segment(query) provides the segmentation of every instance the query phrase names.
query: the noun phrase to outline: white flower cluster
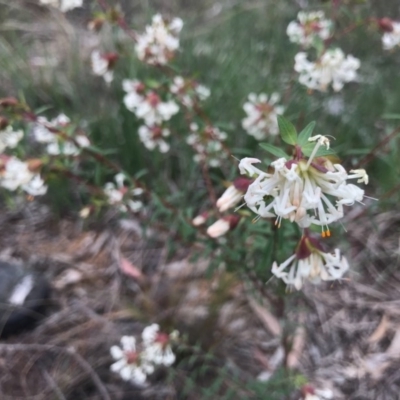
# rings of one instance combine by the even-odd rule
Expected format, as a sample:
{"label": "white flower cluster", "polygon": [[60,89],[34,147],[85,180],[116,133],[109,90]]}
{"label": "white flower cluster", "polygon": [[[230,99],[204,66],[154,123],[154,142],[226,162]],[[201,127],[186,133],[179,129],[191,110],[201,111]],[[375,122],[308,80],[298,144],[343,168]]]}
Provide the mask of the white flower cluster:
{"label": "white flower cluster", "polygon": [[144,125],[139,128],[138,133],[140,139],[147,149],[152,150],[156,148],[162,153],[165,153],[169,151],[170,147],[169,143],[168,143],[163,139],[170,136],[170,129],[156,125],[151,127]]}
{"label": "white flower cluster", "polygon": [[198,125],[195,123],[190,123],[190,133],[185,141],[193,148],[196,153],[193,158],[195,162],[199,163],[202,162],[207,162],[210,167],[219,167],[221,164],[221,160],[226,157],[226,153],[222,151],[223,147],[222,142],[226,140],[227,134],[216,127],[208,126],[204,129],[200,130]]}
{"label": "white flower cluster", "polygon": [[153,65],[166,65],[174,56],[179,47],[179,34],[183,26],[183,21],[179,18],[173,18],[170,22],[163,18],[160,14],[155,14],[152,19],[152,24],[146,27],[145,32],[138,36],[135,48],[137,55],[140,60]]}
{"label": "white flower cluster", "polygon": [[382,37],[382,44],[384,49],[386,50],[390,50],[397,46],[400,46],[400,22],[391,21],[391,28],[390,26],[391,31],[385,32],[383,36]]}
{"label": "white flower cluster", "polygon": [[272,266],[272,273],[277,277],[282,279],[287,285],[292,285],[298,290],[302,289],[305,279],[313,283],[319,283],[322,281],[327,281],[340,279],[349,268],[346,258],[340,255],[340,250],[336,248],[334,254],[324,252],[316,247],[310,248],[304,259],[295,253],[279,266],[275,261]]}
{"label": "white flower cluster", "polygon": [[[325,136],[318,135],[308,139],[317,142],[308,159],[300,153],[290,160],[281,158],[271,163],[271,172],[262,171],[253,165],[262,161],[254,158],[245,158],[240,161],[239,167],[241,174],[246,174],[255,179],[249,186],[244,198],[248,207],[261,217],[266,218],[276,218],[275,224],[280,226],[282,219],[287,219],[298,224],[300,228],[307,228],[314,224],[322,227],[322,237],[330,236],[329,224],[343,217],[343,206],[350,206],[357,202],[361,202],[364,197],[364,191],[357,186],[346,181],[356,178],[358,183],[368,183],[368,176],[363,169],[351,170],[350,174],[339,164],[332,164],[327,157],[316,157],[319,148],[323,145],[329,148],[329,141]],[[325,253],[315,245],[308,247],[308,253],[293,256],[280,266],[274,264],[272,272],[297,288],[301,287],[304,279],[308,278],[312,281],[336,279],[341,276],[349,268],[346,261],[337,250],[334,256]],[[289,273],[283,271],[291,265]]]}
{"label": "white flower cluster", "polygon": [[38,117],[32,131],[35,139],[38,142],[47,144],[46,150],[49,155],[60,155],[75,156],[79,154],[81,148],[87,147],[91,144],[89,140],[84,134],[78,134],[69,140],[67,140],[51,131],[53,129],[62,129],[67,127],[71,121],[65,114],[61,114],[49,121],[44,117]]}
{"label": "white flower cluster", "polygon": [[104,81],[108,84],[112,83],[113,77],[113,73],[112,69],[110,69],[114,59],[107,56],[101,53],[97,50],[94,50],[91,54],[91,62],[93,74],[99,76],[103,77]]}
{"label": "white flower cluster", "polygon": [[17,189],[21,189],[28,194],[32,196],[37,196],[45,194],[47,191],[47,187],[44,183],[39,174],[34,173],[30,170],[28,162],[24,162],[17,158],[12,156],[12,157],[5,156],[1,161],[2,166],[0,174],[0,186],[10,191],[16,191]]}
{"label": "white flower cluster", "polygon": [[179,334],[176,330],[169,335],[161,332],[158,324],[152,324],[144,329],[142,333],[142,340],[140,346],[137,345],[135,337],[123,336],[121,339],[121,347],[117,346],[112,346],[110,352],[113,358],[117,361],[111,365],[110,369],[114,372],[119,373],[123,380],[139,385],[145,385],[147,376],[152,374],[155,370],[157,366],[171,366],[175,361],[175,355],[171,348],[171,343],[177,340]]}
{"label": "white flower cluster", "polygon": [[103,189],[108,201],[108,204],[113,205],[118,205],[120,211],[125,212],[129,210],[133,212],[139,212],[143,207],[143,203],[138,200],[133,200],[129,197],[134,196],[139,196],[143,193],[143,189],[138,187],[130,190],[125,185],[126,176],[122,172],[114,176],[114,182],[107,182]]}
{"label": "white flower cluster", "polygon": [[165,102],[160,97],[154,90],[146,90],[144,84],[136,80],[123,80],[123,90],[127,93],[124,97],[124,105],[139,118],[144,120],[145,124],[149,126],[160,125],[163,121],[167,121],[179,111],[179,106],[174,101],[170,100]]}
{"label": "white flower cluster", "polygon": [[5,128],[6,129],[0,130],[0,153],[2,153],[8,148],[15,148],[23,137],[23,132],[22,130],[14,131],[12,127],[10,125]]}
{"label": "white flower cluster", "polygon": [[123,90],[127,93],[124,98],[124,103],[128,110],[132,111],[137,117],[144,120],[145,124],[139,128],[138,134],[140,139],[149,150],[153,150],[157,148],[163,153],[169,151],[170,145],[163,139],[170,135],[170,130],[162,126],[163,122],[170,120],[172,116],[176,114],[179,110],[179,106],[172,100],[167,101],[163,101],[155,91],[147,90],[145,86],[142,82],[135,80],[129,80],[127,79],[123,81]]}
{"label": "white flower cluster", "polygon": [[262,218],[276,217],[276,224],[280,225],[282,219],[288,219],[292,222],[296,222],[302,228],[306,228],[313,224],[321,226],[323,231],[329,235],[329,224],[343,217],[343,205],[351,206],[356,202],[362,202],[364,195],[364,190],[353,184],[347,183],[348,179],[356,179],[360,182],[368,183],[368,177],[364,170],[351,170],[352,174],[348,174],[340,164],[332,164],[327,158],[319,158],[312,162],[312,158],[308,159],[288,160],[281,158],[271,163],[272,173],[263,172],[252,165],[261,161],[254,158],[245,158],[241,160],[239,167],[242,174],[247,173],[252,177],[256,176],[255,181],[250,185],[244,198],[248,206]]}
{"label": "white flower cluster", "polygon": [[291,42],[299,44],[305,48],[312,46],[315,42],[316,39],[326,40],[331,36],[333,24],[331,20],[325,18],[325,15],[323,11],[307,12],[300,11],[297,18],[299,22],[295,21],[290,22],[287,28],[287,34]]}
{"label": "white flower cluster", "polygon": [[192,108],[197,102],[206,100],[210,95],[210,90],[206,87],[192,80],[187,80],[180,76],[176,76],[170,86],[170,92],[177,96],[179,100],[184,106],[188,108]]}
{"label": "white flower cluster", "polygon": [[270,97],[264,93],[257,95],[254,92],[248,95],[248,101],[242,106],[248,117],[242,120],[242,126],[247,132],[258,140],[263,140],[269,135],[277,135],[279,131],[277,120],[277,115],[281,115],[284,111],[284,107],[276,104],[280,101],[280,95],[277,93],[272,93]]}
{"label": "white flower cluster", "polygon": [[40,3],[44,5],[49,5],[60,9],[62,13],[63,12],[66,12],[71,10],[75,8],[82,7],[83,5],[83,0],[40,0]]}
{"label": "white flower cluster", "polygon": [[312,90],[327,91],[330,84],[335,92],[340,91],[346,83],[357,80],[357,71],[360,66],[360,60],[350,55],[346,56],[340,48],[325,51],[319,59],[314,62],[307,60],[307,53],[301,52],[295,55],[295,71],[299,73],[299,82]]}

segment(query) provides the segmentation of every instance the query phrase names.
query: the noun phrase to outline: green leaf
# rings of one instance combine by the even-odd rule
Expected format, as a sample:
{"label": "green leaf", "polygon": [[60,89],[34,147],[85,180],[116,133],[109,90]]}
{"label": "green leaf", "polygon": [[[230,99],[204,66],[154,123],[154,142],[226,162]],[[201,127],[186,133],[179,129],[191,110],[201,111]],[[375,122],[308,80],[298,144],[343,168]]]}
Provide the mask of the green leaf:
{"label": "green leaf", "polygon": [[295,145],[297,141],[297,134],[295,126],[289,121],[283,117],[278,115],[277,119],[280,132],[280,135],[283,141],[291,145]]}
{"label": "green leaf", "polygon": [[268,143],[260,143],[260,147],[264,148],[263,149],[277,157],[281,158],[283,157],[287,159],[288,159],[291,157],[284,152],[284,151],[279,148]]}
{"label": "green leaf", "polygon": [[[318,150],[315,156],[315,157],[319,157],[331,155],[336,155],[335,151],[331,149],[327,149],[326,147],[322,146],[318,149]],[[311,155],[314,149],[316,144],[314,143],[308,143],[307,145],[303,146],[302,146],[301,150],[304,155],[308,157]]]}
{"label": "green leaf", "polygon": [[382,115],[382,118],[385,119],[400,119],[400,114],[389,113],[387,114]]}
{"label": "green leaf", "polygon": [[309,143],[308,140],[310,138],[313,131],[315,127],[316,123],[315,121],[311,121],[299,134],[298,139],[297,141],[298,145],[303,146],[307,145]]}

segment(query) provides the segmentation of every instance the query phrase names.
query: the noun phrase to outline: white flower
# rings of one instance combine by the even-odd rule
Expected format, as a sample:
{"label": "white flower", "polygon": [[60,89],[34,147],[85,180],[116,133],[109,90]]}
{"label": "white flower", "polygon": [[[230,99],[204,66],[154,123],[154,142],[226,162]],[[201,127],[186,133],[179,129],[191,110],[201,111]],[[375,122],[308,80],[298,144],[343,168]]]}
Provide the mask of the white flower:
{"label": "white flower", "polygon": [[345,56],[342,50],[337,48],[333,50],[327,50],[316,62],[312,62],[307,59],[307,54],[303,52],[296,54],[295,59],[295,71],[299,72],[299,82],[313,90],[326,91],[331,84],[333,89],[336,92],[341,90],[345,83],[357,80],[357,71],[360,66],[360,61],[351,55]]}
{"label": "white flower", "polygon": [[158,126],[149,127],[145,125],[140,126],[138,132],[140,140],[142,141],[146,148],[153,151],[156,147],[162,153],[168,152],[171,146],[162,138],[169,137],[170,133],[169,129]]}
{"label": "white flower", "polygon": [[[79,154],[81,148],[90,146],[90,141],[85,135],[79,134],[74,137],[71,137],[71,141],[65,139],[55,133],[51,132],[51,128],[61,129],[69,125],[70,119],[64,114],[60,114],[49,122],[45,117],[39,117],[32,130],[35,140],[41,143],[47,143],[46,150],[48,154],[56,156],[61,154],[69,156],[74,156]],[[77,145],[73,143],[72,139],[75,139]]]}
{"label": "white flower", "polygon": [[306,48],[307,48],[314,44],[316,39],[324,40],[328,39],[331,35],[333,25],[331,20],[325,18],[325,15],[323,11],[311,12],[306,12],[300,11],[298,14],[298,21],[300,22],[294,21],[290,22],[287,28],[287,34],[291,42],[299,44]]}
{"label": "white flower", "polygon": [[317,389],[311,386],[311,385],[307,385],[302,388],[303,397],[302,395],[302,400],[329,400],[333,399],[333,394],[332,390],[328,389]]}
{"label": "white flower", "polygon": [[390,50],[397,46],[400,46],[400,22],[391,21],[391,26],[392,30],[389,32],[385,32],[382,37],[382,43],[384,50]]}
{"label": "white flower", "polygon": [[23,190],[29,194],[29,195],[34,196],[44,195],[47,191],[47,187],[44,183],[43,179],[39,176],[41,175],[36,174],[28,183],[21,185],[22,190]]}
{"label": "white flower", "polygon": [[160,125],[163,121],[167,121],[179,111],[179,107],[175,102],[171,100],[164,102],[157,93],[153,91],[145,92],[145,86],[138,81],[130,80],[123,80],[123,88],[127,93],[124,97],[124,103],[128,110],[132,111],[139,118],[144,120],[145,124],[149,126]]}
{"label": "white flower", "polygon": [[92,70],[95,75],[103,77],[103,78],[107,84],[111,83],[113,79],[113,71],[109,69],[110,65],[110,63],[108,59],[101,54],[99,50],[94,50],[91,54],[91,60]]}
{"label": "white flower", "polygon": [[136,384],[141,385],[145,384],[147,376],[148,375],[154,372],[154,366],[146,358],[142,353],[138,353],[136,349],[136,338],[128,336],[123,336],[121,339],[121,347],[117,346],[112,346],[110,349],[110,353],[116,362],[110,366],[111,371],[119,373],[122,378],[126,381],[130,381]]}
{"label": "white flower", "polygon": [[161,365],[168,366],[172,365],[175,361],[176,357],[171,348],[170,342],[176,339],[177,333],[175,331],[169,335],[161,332],[158,324],[152,324],[144,329],[142,333],[142,338],[144,346],[144,352],[146,359],[152,362],[156,365]]}
{"label": "white flower", "polygon": [[210,90],[206,87],[194,81],[190,80],[186,80],[180,76],[176,76],[173,81],[170,87],[170,92],[177,96],[182,103],[185,107],[192,108],[197,101],[203,101],[207,99],[210,95]]}
{"label": "white flower", "polygon": [[107,198],[108,204],[113,205],[118,205],[119,210],[123,212],[130,210],[133,212],[139,212],[143,207],[143,202],[129,198],[131,196],[140,196],[143,192],[143,188],[134,188],[130,190],[126,187],[124,183],[126,179],[125,175],[122,173],[118,173],[114,178],[115,183],[113,182],[107,182],[103,189],[104,193]]}
{"label": "white flower", "polygon": [[51,6],[59,8],[62,12],[66,12],[78,7],[82,7],[83,5],[83,0],[40,0],[40,3],[46,5],[51,5]]}
{"label": "white flower", "polygon": [[32,196],[36,196],[45,194],[47,190],[47,186],[45,186],[43,181],[38,174],[32,173],[29,169],[28,163],[22,161],[15,157],[10,157],[5,164],[4,170],[2,170],[0,177],[0,185],[6,189],[11,191],[15,191],[20,188]]}
{"label": "white flower", "polygon": [[156,64],[163,65],[168,63],[174,56],[179,47],[179,34],[183,26],[182,20],[178,18],[174,18],[169,22],[164,19],[160,14],[153,16],[152,25],[146,27],[145,32],[139,35],[138,34],[135,50],[139,59],[149,64]]}
{"label": "white flower", "polygon": [[346,258],[340,255],[339,249],[335,249],[334,254],[326,253],[321,250],[319,244],[313,239],[306,235],[302,237],[296,253],[287,259],[286,261],[279,265],[275,261],[272,266],[272,272],[276,277],[281,278],[287,285],[292,285],[299,291],[303,285],[304,281],[308,280],[313,283],[318,283],[325,281],[340,279],[349,268]]}
{"label": "white flower", "polygon": [[54,143],[57,139],[56,135],[50,131],[50,128],[63,128],[70,123],[70,119],[66,115],[62,113],[55,118],[50,121],[47,120],[47,118],[41,116],[37,118],[37,121],[34,125],[32,130],[35,140],[41,143]]}
{"label": "white flower", "polygon": [[11,191],[15,191],[21,186],[29,183],[34,175],[28,168],[28,164],[22,161],[15,157],[11,157],[7,161],[4,169],[1,173],[0,185],[5,188]]}
{"label": "white flower", "polygon": [[268,99],[268,95],[262,93],[258,95],[251,93],[248,98],[248,101],[242,106],[247,115],[245,119],[242,120],[242,126],[248,133],[248,134],[253,136],[258,140],[265,139],[269,134],[273,135],[277,135],[279,131],[278,127],[277,116],[283,114],[285,108],[276,104],[280,99],[279,93],[273,93]]}
{"label": "white flower", "polygon": [[221,160],[226,158],[226,154],[223,150],[222,142],[227,139],[227,134],[216,127],[209,126],[202,130],[199,130],[198,124],[192,123],[190,127],[191,132],[186,139],[187,144],[193,147],[193,148],[196,153],[193,158],[196,163],[207,162],[212,167],[217,167],[221,165]]}
{"label": "white flower", "polygon": [[22,130],[14,131],[12,127],[11,126],[7,126],[6,128],[0,131],[0,153],[3,153],[6,148],[15,148],[23,137],[23,132]]}
{"label": "white flower", "polygon": [[321,136],[318,140],[312,153],[308,159],[299,156],[295,159],[288,161],[283,157],[270,164],[274,171],[268,173],[252,166],[261,160],[249,158],[243,159],[239,165],[240,172],[248,174],[252,177],[256,177],[255,181],[249,186],[244,198],[247,206],[260,216],[265,218],[276,217],[276,223],[279,227],[282,219],[288,219],[297,223],[300,227],[305,228],[312,224],[321,225],[323,236],[330,236],[329,224],[343,217],[343,205],[352,205],[356,202],[361,202],[364,196],[364,191],[353,184],[346,183],[348,179],[358,179],[364,183],[368,182],[368,176],[364,170],[354,170],[350,176],[340,164],[332,164],[328,159],[321,157],[314,158],[319,147],[326,143],[326,138]]}

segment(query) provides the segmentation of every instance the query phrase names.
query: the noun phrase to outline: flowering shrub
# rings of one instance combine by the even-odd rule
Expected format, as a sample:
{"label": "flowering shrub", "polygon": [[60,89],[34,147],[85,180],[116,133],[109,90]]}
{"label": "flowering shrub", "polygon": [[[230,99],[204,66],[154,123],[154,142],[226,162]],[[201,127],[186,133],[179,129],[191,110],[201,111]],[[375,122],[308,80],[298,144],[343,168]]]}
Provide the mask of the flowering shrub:
{"label": "flowering shrub", "polygon": [[[364,134],[365,127],[352,124],[352,108],[346,106],[349,97],[368,84],[368,70],[364,66],[364,53],[355,47],[349,55],[346,44],[340,41],[341,36],[350,37],[355,29],[368,25],[382,42],[383,50],[397,51],[400,42],[399,23],[388,18],[369,18],[343,29],[339,12],[302,11],[288,25],[282,39],[290,61],[285,60],[278,66],[283,72],[277,79],[256,77],[252,88],[245,81],[242,96],[222,96],[213,84],[214,74],[211,67],[209,78],[188,69],[180,58],[187,50],[180,36],[186,31],[180,18],[156,14],[144,29],[133,29],[120,9],[99,0],[90,28],[99,33],[107,26],[118,32],[107,44],[114,51],[104,52],[102,43],[88,55],[85,67],[97,83],[102,83],[110,98],[115,97],[111,143],[120,145],[111,149],[103,139],[106,135],[101,114],[93,121],[80,121],[65,110],[37,110],[22,98],[0,98],[1,116],[0,146],[1,156],[0,186],[12,192],[26,193],[29,197],[45,195],[55,176],[63,176],[79,183],[84,205],[80,212],[81,218],[89,218],[110,206],[124,214],[131,213],[144,225],[154,225],[171,233],[172,250],[179,237],[180,245],[188,246],[194,242],[215,266],[224,265],[233,272],[252,272],[276,302],[284,303],[286,288],[306,291],[309,285],[342,279],[352,267],[352,260],[329,240],[339,238],[334,224],[344,219],[349,208],[367,207],[366,185],[370,182],[361,154],[370,162],[387,139],[379,139],[372,153],[365,149],[365,144],[372,145],[371,135]],[[113,346],[110,351],[114,361],[110,368],[127,381],[143,386],[158,367],[171,367],[177,359],[172,347],[177,335],[161,333],[157,324],[144,328],[140,341],[132,336],[123,336],[120,346]],[[39,1],[65,12],[83,6],[81,1]],[[224,120],[226,108],[233,108],[234,120]],[[193,49],[193,53],[208,53],[205,43]],[[318,390],[304,391],[304,398],[316,398]],[[338,154],[331,147],[333,133],[338,140]],[[364,148],[356,148],[354,142],[363,141]],[[286,317],[283,304],[279,318]],[[215,56],[217,66],[224,56]],[[116,125],[124,131],[113,132]],[[342,153],[345,157],[342,162],[337,155]],[[338,104],[335,111],[325,112]]]}

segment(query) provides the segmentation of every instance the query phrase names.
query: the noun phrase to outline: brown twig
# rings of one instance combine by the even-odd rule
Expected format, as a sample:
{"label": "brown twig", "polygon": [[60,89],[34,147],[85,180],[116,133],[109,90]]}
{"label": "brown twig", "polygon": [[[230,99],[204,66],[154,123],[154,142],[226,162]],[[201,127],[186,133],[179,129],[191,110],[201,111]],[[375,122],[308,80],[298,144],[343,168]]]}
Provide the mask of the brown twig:
{"label": "brown twig", "polygon": [[81,367],[91,378],[103,400],[112,400],[106,388],[97,374],[93,369],[91,365],[72,347],[66,348],[57,346],[42,344],[26,344],[18,343],[16,344],[0,344],[0,351],[23,351],[27,352],[34,351],[56,351],[66,353],[74,357],[77,362]]}

